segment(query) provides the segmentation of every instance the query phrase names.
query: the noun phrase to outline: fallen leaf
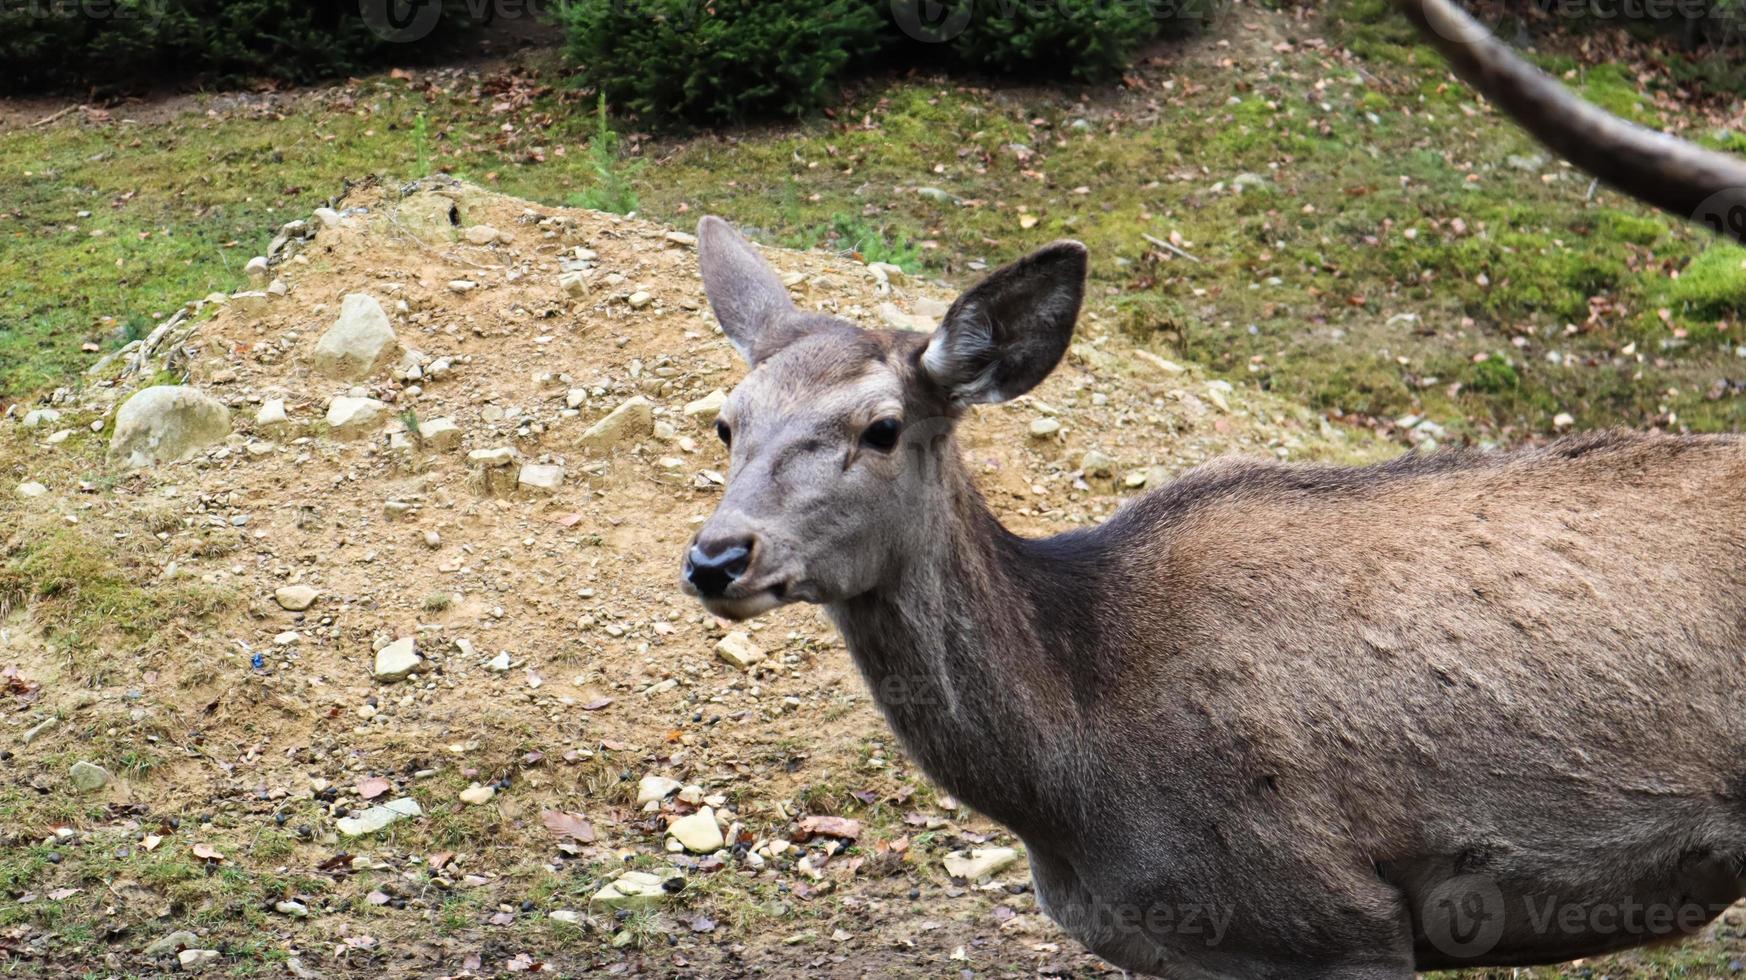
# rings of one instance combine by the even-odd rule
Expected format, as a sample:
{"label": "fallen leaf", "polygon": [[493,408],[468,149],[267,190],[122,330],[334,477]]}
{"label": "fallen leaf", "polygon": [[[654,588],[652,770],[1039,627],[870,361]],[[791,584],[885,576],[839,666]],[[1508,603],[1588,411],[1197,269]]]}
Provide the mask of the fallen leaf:
{"label": "fallen leaf", "polygon": [[856,820],[844,817],[808,815],[799,820],[799,833],[807,839],[818,836],[825,836],[851,840],[859,837],[862,832],[861,824]]}
{"label": "fallen leaf", "polygon": [[370,777],[360,781],[356,786],[356,791],[362,800],[372,800],[386,793],[392,788],[392,784],[386,779],[381,777]]}
{"label": "fallen leaf", "polygon": [[222,863],[226,857],[209,844],[201,842],[193,845],[191,849],[195,857]]}
{"label": "fallen leaf", "polygon": [[82,889],[76,888],[60,888],[49,891],[45,896],[52,901],[60,901],[78,894],[82,892]]}
{"label": "fallen leaf", "polygon": [[542,811],[542,821],[549,832],[561,838],[569,838],[585,843],[593,843],[596,839],[596,832],[591,822],[583,815],[576,813],[552,810]]}

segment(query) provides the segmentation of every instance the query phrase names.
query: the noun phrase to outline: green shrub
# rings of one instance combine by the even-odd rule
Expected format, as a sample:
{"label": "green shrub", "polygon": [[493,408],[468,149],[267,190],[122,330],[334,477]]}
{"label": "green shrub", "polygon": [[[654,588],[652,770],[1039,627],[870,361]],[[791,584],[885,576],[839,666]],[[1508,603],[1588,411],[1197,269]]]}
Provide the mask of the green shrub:
{"label": "green shrub", "polygon": [[1520,386],[1520,377],[1515,367],[1496,354],[1486,359],[1472,364],[1468,374],[1466,386],[1475,391],[1489,393],[1499,393],[1515,389]]}
{"label": "green shrub", "polygon": [[732,122],[758,116],[803,114],[832,100],[845,69],[869,59],[880,49],[891,26],[881,7],[867,0],[719,0],[707,5],[690,0],[566,0],[555,13],[567,30],[569,57],[579,70],[579,82],[598,90],[610,102],[656,121],[681,120],[702,123]]}
{"label": "green shrub", "polygon": [[596,128],[588,148],[589,163],[595,177],[594,185],[572,196],[568,202],[572,205],[615,214],[630,214],[638,209],[638,198],[630,179],[641,166],[626,163],[623,158],[619,136],[611,127],[608,120],[606,99],[603,93],[598,99]]}
{"label": "green shrub", "polygon": [[[997,74],[1039,74],[1093,82],[1117,76],[1130,62],[1140,46],[1157,34],[1163,19],[1154,16],[1152,5],[1142,0],[1005,0],[975,4],[972,18],[953,43],[953,54],[964,64]],[[1179,23],[1181,18],[1170,16],[1170,22]]]}
{"label": "green shrub", "polygon": [[117,88],[194,77],[222,84],[264,77],[300,82],[341,74],[392,55],[397,58],[450,39],[468,16],[464,0],[447,0],[431,24],[418,26],[405,42],[373,32],[356,0],[115,0],[82,4],[72,0],[33,0],[0,6],[0,89],[27,94],[55,88]]}

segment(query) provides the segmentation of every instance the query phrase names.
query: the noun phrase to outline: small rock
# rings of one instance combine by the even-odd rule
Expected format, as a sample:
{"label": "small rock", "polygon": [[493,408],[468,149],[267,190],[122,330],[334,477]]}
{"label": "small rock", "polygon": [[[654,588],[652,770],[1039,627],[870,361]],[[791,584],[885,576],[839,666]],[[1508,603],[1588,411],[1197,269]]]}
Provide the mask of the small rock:
{"label": "small rock", "polygon": [[477,783],[473,783],[458,795],[461,802],[471,805],[481,805],[490,801],[495,796],[495,789],[490,786],[483,786]]}
{"label": "small rock", "polygon": [[127,467],[137,468],[184,459],[225,439],[231,432],[229,409],[222,403],[192,386],[171,385],[144,388],[131,397],[118,410],[110,443],[110,455],[123,459]]}
{"label": "small rock", "polygon": [[368,808],[348,817],[337,820],[335,825],[340,832],[348,836],[359,836],[381,830],[404,818],[418,817],[423,815],[422,809],[416,801],[410,798],[402,798],[381,805]]}
{"label": "small rock", "polygon": [[712,808],[705,806],[694,813],[673,821],[668,827],[668,834],[690,852],[700,854],[709,854],[721,849],[725,845],[725,840]]}
{"label": "small rock", "polygon": [[338,227],[342,220],[342,216],[337,210],[327,207],[318,207],[312,212],[312,216],[325,227],[330,228]]}
{"label": "small rock", "polygon": [[713,424],[725,403],[727,395],[722,389],[716,389],[703,397],[688,403],[684,406],[683,411],[686,416],[697,420],[706,425]]}
{"label": "small rock", "polygon": [[486,246],[498,242],[502,237],[500,232],[494,227],[487,225],[475,225],[466,228],[463,234],[466,240],[471,244],[479,246]]}
{"label": "small rock", "polygon": [[486,665],[488,669],[499,673],[506,672],[512,667],[511,656],[508,651],[500,651],[499,654],[492,658]]}
{"label": "small rock", "polygon": [[312,356],[312,365],[318,373],[341,380],[359,380],[371,376],[395,357],[399,349],[398,339],[380,302],[370,295],[354,293],[343,298],[338,318],[319,340]]}
{"label": "small rock", "polygon": [[1575,421],[1574,416],[1564,411],[1556,414],[1553,420],[1554,426],[1559,429],[1567,429],[1574,425]]}
{"label": "small rock", "polygon": [[146,946],[142,952],[147,958],[155,958],[169,955],[183,949],[192,947],[199,942],[199,938],[195,933],[187,931],[175,931],[154,941]]}
{"label": "small rock", "polygon": [[263,429],[285,424],[289,421],[284,399],[275,398],[264,401],[256,417],[256,424]]}
{"label": "small rock", "polygon": [[22,425],[26,428],[34,428],[59,421],[62,416],[61,412],[52,408],[41,408],[29,411],[23,416]]}
{"label": "small rock", "polygon": [[421,445],[434,451],[448,451],[459,447],[462,440],[462,430],[451,418],[441,417],[420,422],[417,434]]}
{"label": "small rock", "polygon": [[296,918],[305,918],[309,915],[307,907],[301,902],[289,901],[280,901],[275,904],[275,910],[282,914]]}
{"label": "small rock", "polygon": [[1086,451],[1081,460],[1081,470],[1086,477],[1097,478],[1108,478],[1112,476],[1116,463],[1110,456],[1096,449]]}
{"label": "small rock", "polygon": [[521,487],[538,492],[547,493],[554,493],[562,487],[565,477],[564,467],[554,465],[524,464],[520,469],[517,482]]}
{"label": "small rock", "polygon": [[185,949],[178,954],[178,962],[184,970],[194,971],[203,970],[217,961],[221,955],[219,951],[207,949]]}
{"label": "small rock", "polygon": [[666,881],[680,876],[677,871],[669,868],[654,872],[640,871],[627,871],[601,889],[593,896],[592,901],[613,909],[643,909],[652,908],[660,904],[673,894],[663,886]]}
{"label": "small rock", "polygon": [[1029,427],[1030,436],[1035,439],[1047,439],[1057,436],[1061,429],[1061,424],[1057,419],[1045,417],[1034,420]]}
{"label": "small rock", "polygon": [[663,800],[682,789],[682,784],[678,781],[667,777],[652,774],[643,776],[639,781],[638,788],[637,804],[642,805]]}
{"label": "small rock", "polygon": [[475,281],[463,279],[449,280],[448,287],[452,292],[463,294],[471,292],[477,289],[479,284]]}
{"label": "small rock", "polygon": [[245,274],[251,278],[259,280],[266,278],[269,273],[269,259],[264,256],[255,256],[246,263],[244,269]]}
{"label": "small rock", "polygon": [[718,658],[740,669],[744,670],[765,659],[767,655],[752,640],[747,632],[735,631],[727,634],[715,645],[715,652]]}
{"label": "small rock", "polygon": [[34,481],[20,484],[15,491],[19,496],[26,499],[31,499],[43,496],[48,493],[48,489],[45,485]]}
{"label": "small rock", "polygon": [[974,882],[995,874],[1013,864],[1018,856],[1012,848],[996,847],[951,852],[944,856],[943,863],[948,873],[954,877]]}
{"label": "small rock", "polygon": [[344,436],[355,436],[379,420],[388,410],[387,404],[376,399],[364,397],[338,396],[330,402],[326,417],[330,429],[336,434]]}
{"label": "small rock", "polygon": [[278,588],[274,594],[275,601],[285,610],[299,612],[309,609],[320,594],[318,590],[308,585],[298,584]]}
{"label": "small rock", "polygon": [[627,400],[584,432],[579,440],[583,446],[596,449],[610,449],[628,441],[651,435],[653,430],[653,405],[648,399],[638,396]]}
{"label": "small rock", "polygon": [[498,447],[500,448],[474,450],[468,453],[468,460],[469,464],[486,468],[498,468],[508,466],[515,458],[515,450],[510,447]]}
{"label": "small rock", "polygon": [[628,304],[634,309],[641,309],[650,305],[653,301],[653,297],[648,291],[638,290],[630,295],[627,299]]}
{"label": "small rock", "polygon": [[82,793],[91,793],[100,790],[108,784],[111,777],[105,769],[89,762],[81,760],[73,764],[69,771],[69,778],[73,788]]}
{"label": "small rock", "polygon": [[697,245],[698,241],[695,235],[678,231],[669,231],[664,236],[665,240],[671,243],[689,247],[693,247]]}
{"label": "small rock", "polygon": [[422,659],[416,651],[414,638],[403,636],[376,652],[374,666],[374,676],[377,681],[391,683],[403,680],[420,666]]}

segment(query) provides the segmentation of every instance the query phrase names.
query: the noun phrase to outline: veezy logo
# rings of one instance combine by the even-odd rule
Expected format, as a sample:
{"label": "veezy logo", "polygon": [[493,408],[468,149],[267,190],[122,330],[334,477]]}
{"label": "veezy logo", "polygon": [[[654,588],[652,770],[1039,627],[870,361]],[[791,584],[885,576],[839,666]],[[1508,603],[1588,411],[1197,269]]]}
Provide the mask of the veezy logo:
{"label": "veezy logo", "polygon": [[924,43],[942,43],[951,40],[960,34],[969,23],[973,13],[974,0],[890,0],[891,13],[897,26],[908,36]]}
{"label": "veezy logo", "polygon": [[443,0],[359,0],[360,14],[372,33],[383,40],[392,43],[409,43],[419,41],[430,35],[443,16]]}

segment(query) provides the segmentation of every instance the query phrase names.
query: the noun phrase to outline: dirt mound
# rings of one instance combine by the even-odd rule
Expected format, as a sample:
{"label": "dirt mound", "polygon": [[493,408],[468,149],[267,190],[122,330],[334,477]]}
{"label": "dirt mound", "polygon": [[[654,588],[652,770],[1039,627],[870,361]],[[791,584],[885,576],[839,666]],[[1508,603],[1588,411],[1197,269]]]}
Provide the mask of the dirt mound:
{"label": "dirt mound", "polygon": [[[188,946],[237,960],[285,960],[329,976],[600,969],[654,975],[878,976],[1096,968],[1036,910],[1021,861],[984,883],[951,879],[941,861],[950,850],[1016,845],[997,828],[940,797],[895,746],[829,625],[814,609],[786,608],[747,628],[766,658],[744,670],[716,655],[725,630],[675,588],[681,546],[718,496],[726,461],[701,400],[733,384],[743,369],[706,309],[691,236],[635,220],[531,205],[446,180],[400,188],[370,185],[287,231],[257,293],[210,299],[52,405],[59,417],[7,423],[0,516],[13,526],[0,591],[0,668],[5,668],[7,858],[0,868],[0,948],[46,973],[151,968]],[[1067,364],[1031,398],[976,413],[963,440],[993,506],[1016,530],[1042,534],[1101,519],[1142,486],[1223,452],[1353,457],[1380,449],[1310,415],[1156,357],[1100,325],[1095,296]],[[131,472],[104,458],[108,425],[126,392],[167,371],[228,404],[237,431],[194,458]],[[951,291],[844,257],[770,250],[798,302],[873,327],[922,324]],[[314,351],[353,293],[375,298],[398,338],[387,365],[355,383],[314,371]],[[722,854],[668,853],[667,822],[709,808],[727,834]],[[665,896],[623,910],[595,896],[628,867],[652,871]],[[347,837],[378,805],[407,798],[419,806],[384,830]],[[81,761],[103,768],[108,780],[81,792],[68,774]],[[639,804],[639,784],[649,775],[674,779],[656,804]]]}

